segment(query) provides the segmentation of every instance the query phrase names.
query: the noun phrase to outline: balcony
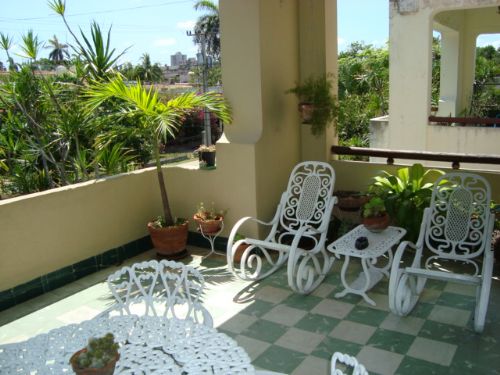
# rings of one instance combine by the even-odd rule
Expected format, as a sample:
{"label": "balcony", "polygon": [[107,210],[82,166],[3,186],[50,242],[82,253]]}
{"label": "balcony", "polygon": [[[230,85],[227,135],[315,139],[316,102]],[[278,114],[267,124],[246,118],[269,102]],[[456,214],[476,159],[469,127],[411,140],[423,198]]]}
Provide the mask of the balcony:
{"label": "balcony", "polygon": [[[500,306],[500,269],[496,263],[485,330],[482,335],[474,334],[472,325],[474,290],[468,287],[429,281],[418,307],[407,317],[398,317],[389,312],[387,299],[388,281],[383,279],[369,294],[377,303],[376,308],[366,304],[360,297],[349,295],[339,300],[333,296],[341,288],[340,275],[341,261],[337,261],[326,280],[313,294],[306,296],[296,295],[288,288],[285,271],[280,271],[259,283],[248,283],[234,278],[227,270],[224,257],[212,256],[202,260],[201,256],[209,251],[194,245],[208,246],[208,242],[197,236],[191,227],[190,248],[191,256],[186,261],[202,270],[209,290],[203,302],[213,315],[217,328],[235,339],[249,354],[255,367],[292,374],[326,374],[331,354],[338,350],[357,356],[372,374],[460,373],[466,367],[470,373],[494,374],[500,365],[500,318],[497,313]],[[112,297],[104,283],[105,277],[117,269],[116,263],[131,255],[126,264],[156,256],[149,246],[144,224],[158,205],[154,171],[146,169],[132,173],[1,202],[0,224],[3,229],[1,289],[12,294],[18,303],[0,313],[0,343],[23,340],[56,327],[92,318],[112,303]],[[182,181],[184,189],[173,188],[172,203],[179,215],[191,216],[201,181],[215,179],[220,171],[202,171],[183,165],[166,168],[167,180]],[[337,175],[336,190],[364,190],[372,177],[381,169],[396,168],[391,166],[360,162],[333,161]],[[243,202],[229,207],[227,227],[231,227],[244,207]],[[485,173],[498,197],[500,181],[498,174]],[[47,293],[20,303],[41,289]],[[230,189],[218,193],[230,200]],[[219,250],[224,250],[224,243],[215,244]],[[354,274],[360,270],[354,267],[349,271]]]}

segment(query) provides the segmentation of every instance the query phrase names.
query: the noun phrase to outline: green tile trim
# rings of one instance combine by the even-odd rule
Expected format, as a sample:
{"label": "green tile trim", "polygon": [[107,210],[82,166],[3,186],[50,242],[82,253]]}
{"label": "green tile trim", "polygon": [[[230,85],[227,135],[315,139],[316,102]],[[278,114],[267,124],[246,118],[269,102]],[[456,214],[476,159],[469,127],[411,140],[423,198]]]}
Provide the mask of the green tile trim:
{"label": "green tile trim", "polygon": [[153,247],[149,236],[145,236],[117,248],[106,251],[101,254],[88,258],[76,263],[42,276],[36,278],[25,283],[0,292],[0,312],[21,303],[74,281],[97,271],[120,263],[124,260],[151,249]]}

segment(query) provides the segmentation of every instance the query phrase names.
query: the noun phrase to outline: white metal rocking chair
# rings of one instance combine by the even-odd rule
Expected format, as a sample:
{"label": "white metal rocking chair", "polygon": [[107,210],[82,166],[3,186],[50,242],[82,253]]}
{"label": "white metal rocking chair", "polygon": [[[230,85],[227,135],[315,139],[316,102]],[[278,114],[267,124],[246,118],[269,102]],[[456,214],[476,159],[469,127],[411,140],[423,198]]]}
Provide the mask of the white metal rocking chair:
{"label": "white metal rocking chair", "polygon": [[[493,253],[491,249],[491,238],[495,216],[490,211],[490,185],[482,176],[469,173],[454,172],[441,176],[435,183],[430,205],[424,212],[417,245],[407,241],[400,243],[394,258],[389,283],[389,305],[392,312],[398,315],[407,315],[413,309],[428,278],[467,284],[476,286],[476,304],[474,322],[475,332],[482,332],[488,305],[493,263]],[[471,273],[453,271],[455,263],[462,263],[462,268],[471,267]],[[402,263],[404,255],[413,257],[410,267],[405,267]],[[424,254],[424,250],[429,250],[430,255]]]}
{"label": "white metal rocking chair", "polygon": [[198,323],[213,327],[213,320],[209,312],[201,303],[201,299],[204,289],[204,279],[201,273],[192,267],[177,262],[164,260],[159,261],[151,260],[124,267],[109,276],[106,282],[117,303],[104,313],[111,314],[116,310],[122,315],[130,314],[172,317],[180,319],[191,319]]}
{"label": "white metal rocking chair", "polygon": [[[335,181],[335,174],[333,168],[328,164],[323,162],[307,161],[298,164],[293,170],[288,183],[287,190],[283,193],[274,218],[268,223],[249,217],[242,218],[235,225],[230,234],[227,246],[227,260],[229,270],[243,280],[260,280],[271,274],[287,261],[288,284],[294,291],[304,294],[310,293],[322,282],[331,267],[333,260],[328,254],[325,248],[326,237],[332,209],[336,201],[332,194]],[[242,224],[250,219],[262,225],[270,226],[270,232],[264,240],[246,238],[235,242],[235,236]],[[238,246],[245,243],[249,245],[244,252],[239,263],[239,267],[233,264],[234,256]],[[305,249],[301,247],[304,240],[309,241],[309,246]]]}

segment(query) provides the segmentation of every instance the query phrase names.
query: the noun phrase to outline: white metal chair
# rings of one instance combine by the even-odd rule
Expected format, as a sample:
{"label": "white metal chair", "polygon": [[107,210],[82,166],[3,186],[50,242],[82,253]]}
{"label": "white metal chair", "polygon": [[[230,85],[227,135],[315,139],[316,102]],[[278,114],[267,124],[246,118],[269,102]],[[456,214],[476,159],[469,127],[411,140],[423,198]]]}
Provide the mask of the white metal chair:
{"label": "white metal chair", "polygon": [[177,262],[164,260],[159,261],[151,260],[124,267],[107,277],[107,283],[117,303],[104,313],[111,314],[116,311],[122,315],[129,314],[162,316],[193,320],[211,327],[213,326],[213,320],[210,314],[202,304],[201,299],[204,289],[204,279],[201,273],[192,267]]}
{"label": "white metal chair", "polygon": [[346,375],[342,370],[337,368],[337,363],[341,363],[345,365],[345,367],[352,367],[352,375],[369,375],[366,369],[363,365],[359,363],[355,357],[339,352],[335,352],[332,357],[331,362],[331,375]]}
{"label": "white metal chair", "polygon": [[[333,259],[325,249],[326,236],[331,214],[336,198],[332,196],[335,179],[334,169],[328,163],[313,161],[306,161],[298,164],[292,171],[286,191],[282,195],[274,217],[270,222],[265,222],[249,217],[242,218],[235,225],[230,234],[227,246],[227,260],[229,270],[242,279],[254,281],[262,279],[274,272],[287,261],[288,284],[294,291],[304,294],[310,293],[322,282],[332,265]],[[269,233],[264,240],[246,238],[235,242],[235,236],[241,226],[249,220],[271,227]],[[238,266],[233,265],[234,256],[239,245],[244,243],[251,245],[244,251]],[[303,245],[303,241],[309,241],[308,247]]]}
{"label": "white metal chair", "polygon": [[[427,278],[476,285],[476,304],[474,322],[475,332],[482,332],[488,305],[493,263],[493,253],[491,249],[491,238],[495,216],[490,211],[490,185],[482,176],[469,173],[454,172],[442,176],[435,182],[430,207],[425,209],[418,239],[416,244],[406,241],[399,245],[394,258],[389,281],[389,303],[391,311],[398,315],[407,315],[413,309],[424,287]],[[412,260],[409,267],[404,266],[405,261],[404,254]],[[466,267],[470,267],[470,272],[463,272]]]}

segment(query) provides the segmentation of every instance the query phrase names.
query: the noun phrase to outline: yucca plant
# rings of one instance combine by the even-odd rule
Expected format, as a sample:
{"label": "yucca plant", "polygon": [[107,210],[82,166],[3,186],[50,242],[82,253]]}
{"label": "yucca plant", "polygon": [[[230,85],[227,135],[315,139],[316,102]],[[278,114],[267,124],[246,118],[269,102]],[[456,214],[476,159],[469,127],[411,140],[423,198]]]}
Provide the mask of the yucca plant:
{"label": "yucca plant", "polygon": [[139,82],[133,85],[127,86],[122,77],[118,76],[107,82],[94,82],[86,91],[86,95],[89,111],[94,111],[109,101],[113,101],[114,106],[120,110],[121,115],[133,117],[136,122],[136,130],[142,134],[147,134],[154,147],[154,154],[165,222],[165,226],[174,226],[174,221],[169,202],[160,160],[160,145],[165,142],[167,137],[175,138],[175,132],[181,125],[185,116],[194,110],[206,109],[213,113],[225,123],[229,123],[231,119],[231,112],[228,104],[220,94],[211,92],[199,95],[192,92],[185,93],[172,98],[165,102],[161,101],[156,90],[152,87],[147,89]]}

